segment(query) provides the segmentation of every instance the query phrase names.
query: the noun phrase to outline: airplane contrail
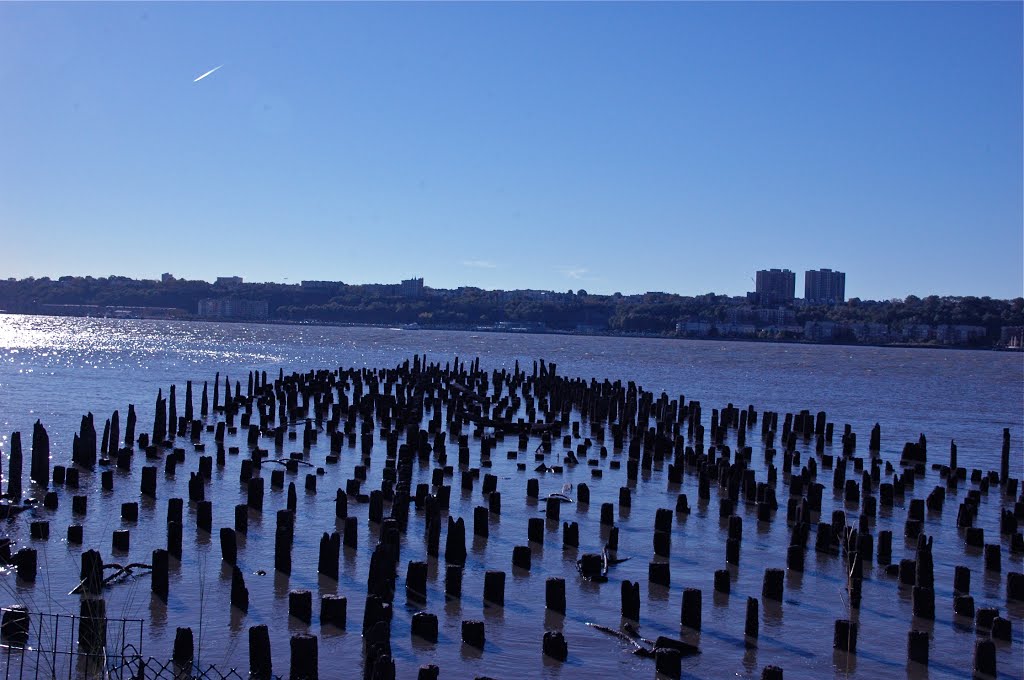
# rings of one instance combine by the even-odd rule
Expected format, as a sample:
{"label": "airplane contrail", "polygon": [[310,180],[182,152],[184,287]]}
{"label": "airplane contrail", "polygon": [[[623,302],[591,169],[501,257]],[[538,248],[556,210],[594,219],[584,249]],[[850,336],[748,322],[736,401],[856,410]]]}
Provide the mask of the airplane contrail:
{"label": "airplane contrail", "polygon": [[224,65],[218,65],[218,66],[210,70],[196,78],[195,78],[193,82],[198,82],[203,79],[220,69]]}

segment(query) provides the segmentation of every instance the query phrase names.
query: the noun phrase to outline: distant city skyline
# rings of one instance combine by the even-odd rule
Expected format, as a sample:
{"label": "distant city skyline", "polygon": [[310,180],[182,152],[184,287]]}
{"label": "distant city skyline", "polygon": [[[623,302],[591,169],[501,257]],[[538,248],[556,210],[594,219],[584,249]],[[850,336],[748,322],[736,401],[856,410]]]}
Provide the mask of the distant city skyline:
{"label": "distant city skyline", "polygon": [[[818,305],[844,304],[852,297],[866,300],[885,301],[905,298],[863,298],[845,295],[846,273],[825,268],[804,271],[803,276],[804,285],[802,296],[796,294],[796,273],[786,268],[756,271],[754,290],[743,294],[733,295],[711,291],[641,291],[636,293],[584,291],[590,294],[606,296],[617,294],[633,296],[648,294],[665,294],[689,297],[701,297],[711,294],[747,299],[749,303],[762,307],[773,307],[803,301]],[[533,291],[564,293],[564,289],[547,289],[524,287],[504,289],[486,288],[465,284],[449,287],[430,285],[420,276],[396,281],[355,282],[339,280],[249,281],[240,276],[218,276],[211,278],[190,279],[176,276],[170,272],[162,272],[159,277],[141,277],[134,280],[158,282],[168,284],[178,281],[202,281],[227,290],[246,284],[266,284],[297,285],[302,288],[329,289],[342,285],[350,286],[391,287],[408,297],[419,297],[425,288],[437,290],[455,290],[463,288],[478,288],[482,290]],[[65,278],[82,278],[74,275],[63,275],[49,279],[58,281]],[[571,289],[567,292],[576,293],[583,289]],[[946,297],[969,297],[965,296],[941,296]],[[927,297],[934,294],[916,296]],[[19,280],[11,276],[10,280]]]}
{"label": "distant city skyline", "polygon": [[5,252],[0,278],[76,275],[203,279],[237,275],[248,281],[340,280],[349,283],[395,282],[421,276],[436,288],[532,289],[741,295],[754,289],[754,272],[782,266],[796,273],[827,268],[849,274],[846,298],[883,299],[933,295],[1024,296],[1024,91],[1022,3],[387,3],[89,4],[1,3],[0,8],[0,140],[0,234]]}

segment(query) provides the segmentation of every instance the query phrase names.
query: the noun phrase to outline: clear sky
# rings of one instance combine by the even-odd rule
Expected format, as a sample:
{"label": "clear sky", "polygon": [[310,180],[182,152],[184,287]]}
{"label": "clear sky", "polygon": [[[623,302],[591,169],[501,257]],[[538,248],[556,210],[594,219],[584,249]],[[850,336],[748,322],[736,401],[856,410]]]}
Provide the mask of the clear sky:
{"label": "clear sky", "polygon": [[754,270],[775,267],[794,269],[800,296],[804,269],[827,267],[847,272],[847,295],[878,299],[928,294],[1015,297],[1024,294],[1022,3],[826,3],[480,4],[0,3],[0,276],[121,275],[156,279],[164,271],[189,279],[236,274],[255,281],[341,280],[349,283],[392,282],[418,274],[434,287],[585,289],[592,292],[742,293],[753,288]]}

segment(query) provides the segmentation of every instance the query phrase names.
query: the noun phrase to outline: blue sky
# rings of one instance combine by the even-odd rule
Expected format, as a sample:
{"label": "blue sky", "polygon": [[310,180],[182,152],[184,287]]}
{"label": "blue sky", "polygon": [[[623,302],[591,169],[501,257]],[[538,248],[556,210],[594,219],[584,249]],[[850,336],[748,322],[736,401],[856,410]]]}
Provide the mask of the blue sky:
{"label": "blue sky", "polygon": [[[1020,296],[1024,287],[1024,215],[1022,211],[1022,3],[1006,3],[298,4],[26,4],[0,3],[0,237],[5,245],[1,276],[122,275],[156,279],[164,270],[189,279],[241,274],[246,280],[391,282],[417,274],[434,287],[585,289],[594,292],[744,293],[757,269],[783,266],[797,272],[826,266],[847,272],[847,295],[878,299],[929,294]],[[223,68],[197,83],[194,78],[220,64]]]}

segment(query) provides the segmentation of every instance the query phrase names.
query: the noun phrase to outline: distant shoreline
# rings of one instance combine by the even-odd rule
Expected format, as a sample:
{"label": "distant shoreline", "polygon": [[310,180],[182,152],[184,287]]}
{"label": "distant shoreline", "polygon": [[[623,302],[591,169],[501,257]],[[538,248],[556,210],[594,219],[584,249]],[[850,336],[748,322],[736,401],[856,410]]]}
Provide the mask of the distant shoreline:
{"label": "distant shoreline", "polygon": [[120,318],[83,315],[57,315],[14,312],[0,310],[0,315],[49,317],[54,318],[76,318],[107,319],[117,321],[160,321],[198,323],[215,323],[356,328],[390,329],[410,333],[435,331],[519,335],[559,335],[587,337],[638,338],[669,340],[684,340],[706,342],[734,342],[764,344],[818,345],[822,346],[952,350],[965,351],[1021,352],[1020,348],[929,343],[826,342],[792,338],[764,338],[733,336],[693,336],[664,333],[633,333],[614,331],[587,331],[552,329],[535,329],[513,330],[498,328],[471,326],[421,325],[415,329],[402,328],[401,325],[352,322],[337,322],[313,320],[257,319],[163,318]]}

